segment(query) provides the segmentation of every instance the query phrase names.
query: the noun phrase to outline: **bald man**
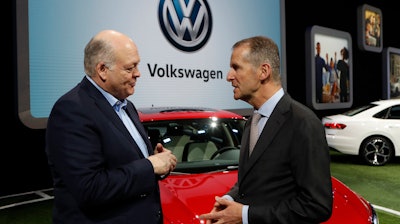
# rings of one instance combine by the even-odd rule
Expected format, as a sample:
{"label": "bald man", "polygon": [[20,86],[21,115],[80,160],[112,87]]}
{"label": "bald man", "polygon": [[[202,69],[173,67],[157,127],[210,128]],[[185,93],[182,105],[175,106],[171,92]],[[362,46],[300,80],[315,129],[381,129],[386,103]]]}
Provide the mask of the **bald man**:
{"label": "bald man", "polygon": [[93,37],[86,46],[84,52],[84,69],[86,74],[78,85],[59,98],[53,107],[48,120],[46,135],[46,150],[49,166],[53,177],[54,193],[53,224],[68,223],[74,224],[97,223],[125,223],[162,224],[163,220],[158,181],[174,169],[176,165],[176,158],[170,151],[159,144],[153,149],[143,126],[140,122],[135,106],[126,98],[133,94],[140,74],[138,67],[140,60],[137,46],[131,38],[119,32],[112,30],[103,30]]}

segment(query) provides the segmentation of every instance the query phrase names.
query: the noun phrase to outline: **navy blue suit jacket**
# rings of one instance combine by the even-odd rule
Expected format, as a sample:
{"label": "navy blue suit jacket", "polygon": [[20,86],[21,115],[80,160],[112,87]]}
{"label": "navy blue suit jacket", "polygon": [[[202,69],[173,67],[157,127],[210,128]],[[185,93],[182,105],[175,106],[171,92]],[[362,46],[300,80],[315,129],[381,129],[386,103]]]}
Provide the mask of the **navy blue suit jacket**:
{"label": "navy blue suit jacket", "polygon": [[[139,148],[110,104],[101,93],[86,77],[78,85],[59,99],[54,105],[48,120],[46,135],[46,150],[54,184],[54,200],[53,223],[68,223],[75,224],[98,223],[136,223],[151,224],[162,223],[162,214],[158,181],[159,177],[154,174],[153,167],[149,160],[145,159]],[[146,142],[149,155],[154,153],[144,128],[140,122],[134,105],[128,101],[127,112],[133,121]]]}
{"label": "navy blue suit jacket", "polygon": [[333,201],[330,171],[330,157],[329,150],[326,140],[324,128],[321,122],[310,109],[293,100],[289,95],[285,93],[270,116],[249,158],[249,143],[248,143],[251,119],[246,123],[243,135],[239,164],[238,182],[228,193],[234,200],[249,206],[248,217],[249,223],[269,223],[284,223],[288,224],[319,223],[329,218],[331,214]]}

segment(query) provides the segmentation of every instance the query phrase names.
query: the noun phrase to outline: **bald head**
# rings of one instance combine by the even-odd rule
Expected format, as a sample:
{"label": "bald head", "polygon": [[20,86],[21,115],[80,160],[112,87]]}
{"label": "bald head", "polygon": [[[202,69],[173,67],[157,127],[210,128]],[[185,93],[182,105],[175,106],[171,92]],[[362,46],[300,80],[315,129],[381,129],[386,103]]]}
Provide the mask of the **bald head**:
{"label": "bald head", "polygon": [[137,52],[137,46],[131,38],[124,34],[114,30],[102,30],[93,37],[88,43],[85,48],[84,53],[84,66],[86,74],[92,77],[95,73],[96,65],[99,63],[103,62],[109,66],[115,65],[116,57],[116,52],[125,51],[123,50],[133,51]]}
{"label": "bald head", "polygon": [[101,31],[93,37],[93,40],[101,41],[115,45],[115,47],[122,44],[132,44],[133,42],[133,40],[131,38],[124,34],[114,30],[105,30]]}
{"label": "bald head", "polygon": [[140,58],[137,47],[133,40],[125,34],[112,30],[103,30],[94,36],[89,42],[85,48],[84,64],[85,72],[98,86],[118,99],[122,100],[133,94],[137,79],[141,75],[138,66],[140,62]]}

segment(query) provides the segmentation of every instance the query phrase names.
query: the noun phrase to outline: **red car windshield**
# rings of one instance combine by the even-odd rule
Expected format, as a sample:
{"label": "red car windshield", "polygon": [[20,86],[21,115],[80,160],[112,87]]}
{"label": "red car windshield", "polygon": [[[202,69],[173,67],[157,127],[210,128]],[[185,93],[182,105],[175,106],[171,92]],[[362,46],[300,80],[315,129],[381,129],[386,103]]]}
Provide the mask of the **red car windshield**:
{"label": "red car windshield", "polygon": [[174,172],[197,173],[211,171],[222,169],[238,165],[240,142],[242,135],[245,120],[241,119],[220,118],[212,117],[211,118],[193,119],[188,118],[184,119],[167,120],[143,122],[148,132],[150,140],[154,147],[157,142],[162,143],[165,147],[172,151],[177,158],[179,162]]}

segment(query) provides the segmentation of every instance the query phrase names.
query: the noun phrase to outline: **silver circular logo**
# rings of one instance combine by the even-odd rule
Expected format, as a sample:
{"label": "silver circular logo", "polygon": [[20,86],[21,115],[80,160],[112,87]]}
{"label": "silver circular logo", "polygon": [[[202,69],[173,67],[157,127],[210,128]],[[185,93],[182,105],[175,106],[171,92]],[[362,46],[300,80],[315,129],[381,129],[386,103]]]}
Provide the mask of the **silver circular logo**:
{"label": "silver circular logo", "polygon": [[188,52],[196,51],[202,48],[208,40],[210,36],[212,28],[212,18],[209,6],[206,0],[160,0],[158,14],[159,23],[164,35],[170,43],[180,50]]}

